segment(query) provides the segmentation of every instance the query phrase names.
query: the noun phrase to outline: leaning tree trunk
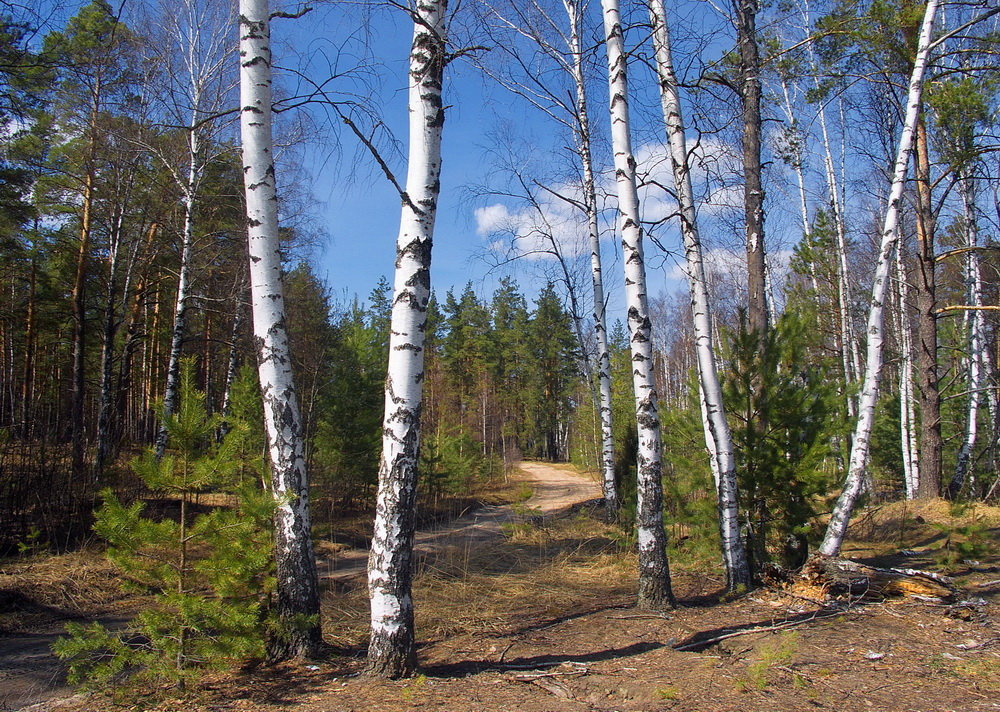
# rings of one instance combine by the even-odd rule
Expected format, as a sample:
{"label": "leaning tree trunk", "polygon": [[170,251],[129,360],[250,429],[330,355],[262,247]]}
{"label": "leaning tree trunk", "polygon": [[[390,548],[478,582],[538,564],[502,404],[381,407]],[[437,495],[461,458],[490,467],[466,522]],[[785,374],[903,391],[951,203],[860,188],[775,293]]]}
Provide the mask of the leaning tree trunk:
{"label": "leaning tree trunk", "polygon": [[917,52],[909,85],[905,117],[896,157],[872,291],[867,328],[867,357],[858,413],[845,485],[832,514],[820,551],[827,556],[837,555],[843,543],[852,510],[862,487],[868,456],[870,438],[879,388],[883,360],[884,307],[892,254],[898,239],[898,218],[922,95],[924,73],[929,55],[934,18],[938,0],[928,0],[921,29]]}
{"label": "leaning tree trunk", "polygon": [[424,334],[430,290],[431,249],[439,188],[442,130],[445,116],[442,101],[442,85],[445,62],[447,0],[419,0],[412,12],[414,25],[409,72],[409,159],[396,253],[396,266],[390,328],[389,360],[386,381],[383,438],[374,530],[368,568],[368,585],[371,608],[371,634],[368,653],[368,671],[375,676],[396,678],[412,674],[416,666],[415,637],[411,591],[413,543],[424,360]]}
{"label": "leaning tree trunk", "polygon": [[315,655],[321,644],[318,580],[311,538],[307,473],[305,468],[299,409],[293,379],[286,328],[277,211],[277,199],[272,147],[272,80],[268,0],[240,0],[240,65],[242,158],[247,211],[253,329],[258,352],[258,372],[263,401],[273,493],[277,503],[274,532],[277,588],[276,610],[280,625],[267,646],[271,660]]}
{"label": "leaning tree trunk", "polygon": [[602,0],[609,75],[611,127],[621,229],[638,437],[637,470],[637,506],[636,519],[639,560],[638,604],[643,607],[658,609],[674,604],[666,550],[666,535],[663,522],[662,451],[652,348],[652,330],[647,304],[646,281],[634,157],[631,146],[628,100],[627,65],[618,0]]}
{"label": "leaning tree trunk", "polygon": [[612,422],[612,395],[610,358],[607,334],[598,209],[591,143],[591,136],[584,70],[581,24],[582,16],[578,0],[563,0],[569,18],[570,30],[569,46],[572,57],[571,71],[574,79],[576,108],[577,151],[581,160],[583,175],[583,200],[587,216],[589,245],[591,250],[591,268],[594,310],[592,315],[597,353],[598,405],[601,430],[601,469],[605,512],[609,520],[616,518],[620,505],[614,470],[615,455]]}
{"label": "leaning tree trunk", "polygon": [[706,442],[716,461],[719,521],[722,549],[727,575],[727,587],[731,590],[751,585],[751,576],[743,540],[740,536],[736,471],[733,442],[725,414],[722,392],[712,345],[711,312],[689,166],[684,126],[676,76],[674,71],[665,9],[662,0],[648,0],[660,87],[662,109],[668,137],[676,193],[679,205],[693,320],[703,411],[708,428]]}

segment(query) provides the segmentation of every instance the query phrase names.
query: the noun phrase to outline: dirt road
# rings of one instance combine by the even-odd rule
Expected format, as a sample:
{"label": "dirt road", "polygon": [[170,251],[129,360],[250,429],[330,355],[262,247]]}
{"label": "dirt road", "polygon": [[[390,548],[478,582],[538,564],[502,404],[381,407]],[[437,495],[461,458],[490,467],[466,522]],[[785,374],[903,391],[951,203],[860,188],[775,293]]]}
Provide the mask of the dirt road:
{"label": "dirt road", "polygon": [[[502,537],[502,525],[515,520],[517,516],[551,516],[573,505],[599,497],[601,493],[597,483],[565,470],[541,462],[524,462],[516,476],[532,489],[533,495],[521,505],[487,506],[433,529],[418,532],[415,543],[416,558],[426,560],[459,548],[470,548]],[[63,622],[53,622],[30,632],[11,634],[0,633],[0,710],[18,710],[30,705],[34,711],[45,709],[44,701],[68,696],[74,691],[65,684],[65,668],[51,653],[51,644],[65,632]],[[361,549],[352,549],[332,557],[321,557],[317,562],[321,578],[329,586],[340,588],[363,584],[368,553]],[[115,627],[124,625],[124,619],[108,619],[105,623]]]}
{"label": "dirt road", "polygon": [[[574,505],[601,497],[599,483],[569,471],[543,462],[522,462],[515,477],[531,488],[533,495],[520,505],[486,506],[459,518],[446,522],[435,528],[418,532],[415,538],[414,549],[416,557],[423,560],[432,559],[450,550],[473,548],[477,545],[501,539],[503,525],[515,521],[517,516],[545,517],[554,515]],[[366,571],[367,554],[364,550],[353,549],[331,556],[318,558],[317,563],[321,579],[341,587],[350,585],[360,579]]]}

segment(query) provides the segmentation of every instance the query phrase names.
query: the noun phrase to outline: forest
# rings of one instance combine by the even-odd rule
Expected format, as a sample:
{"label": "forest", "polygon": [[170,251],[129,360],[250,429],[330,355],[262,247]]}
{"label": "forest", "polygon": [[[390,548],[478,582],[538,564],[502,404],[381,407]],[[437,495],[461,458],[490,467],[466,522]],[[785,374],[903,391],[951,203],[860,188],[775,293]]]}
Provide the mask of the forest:
{"label": "forest", "polygon": [[274,2],[238,0],[0,1],[0,630],[0,707],[29,710],[467,710],[840,709],[856,701],[896,710],[992,709],[1000,695],[1000,323],[1000,8],[988,0],[678,0],[452,0]]}

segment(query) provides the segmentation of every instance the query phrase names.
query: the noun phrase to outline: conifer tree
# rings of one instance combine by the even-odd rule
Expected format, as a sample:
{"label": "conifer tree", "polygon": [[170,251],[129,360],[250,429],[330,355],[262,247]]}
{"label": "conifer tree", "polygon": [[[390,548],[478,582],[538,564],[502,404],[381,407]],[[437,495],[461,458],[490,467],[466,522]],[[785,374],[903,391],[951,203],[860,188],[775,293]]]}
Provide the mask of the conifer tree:
{"label": "conifer tree", "polygon": [[[230,668],[249,659],[263,657],[267,613],[266,601],[274,586],[269,529],[275,503],[259,484],[262,467],[257,449],[251,447],[254,427],[242,418],[227,423],[228,435],[218,444],[216,437],[222,419],[207,414],[204,393],[195,390],[193,362],[186,360],[181,369],[181,404],[175,414],[165,417],[172,447],[161,459],[150,453],[135,461],[134,468],[147,487],[176,508],[174,516],[158,516],[143,502],[124,503],[109,491],[96,517],[95,532],[108,543],[107,556],[121,574],[122,586],[129,592],[152,597],[152,602],[122,631],[112,631],[97,623],[67,625],[69,636],[56,643],[55,652],[70,664],[70,681],[96,687],[134,670],[134,681],[169,680],[182,686],[203,668]],[[207,491],[227,496],[228,503],[203,514],[191,510],[195,494]],[[256,391],[241,384],[234,411],[244,414]]]}

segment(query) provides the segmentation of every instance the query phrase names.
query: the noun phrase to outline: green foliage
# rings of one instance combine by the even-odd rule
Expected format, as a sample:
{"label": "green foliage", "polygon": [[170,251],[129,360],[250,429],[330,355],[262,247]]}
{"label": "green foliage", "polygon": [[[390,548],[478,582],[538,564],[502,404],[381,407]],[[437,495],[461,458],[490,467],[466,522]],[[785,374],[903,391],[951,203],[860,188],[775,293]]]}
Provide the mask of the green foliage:
{"label": "green foliage", "polygon": [[837,393],[824,365],[811,356],[812,319],[790,307],[764,337],[743,327],[732,337],[724,381],[724,394],[735,446],[741,512],[746,518],[753,564],[757,571],[780,550],[780,559],[787,565],[798,565],[803,561],[818,498],[832,490],[839,474],[831,464],[831,442],[843,428]]}
{"label": "green foliage", "polygon": [[[215,438],[221,419],[207,414],[203,395],[193,387],[193,364],[187,360],[182,369],[180,409],[166,421],[173,450],[158,462],[151,454],[135,460],[134,469],[150,489],[160,494],[166,504],[178,507],[177,516],[154,516],[144,502],[125,503],[107,491],[93,530],[107,542],[107,557],[121,573],[123,588],[151,598],[150,604],[122,631],[112,631],[98,624],[67,626],[68,635],[53,646],[57,655],[68,662],[70,682],[97,687],[133,671],[135,681],[166,680],[183,684],[201,669],[230,667],[246,659],[261,657],[267,618],[266,597],[273,588],[269,529],[275,502],[256,480],[244,477],[245,449],[251,426],[234,418],[222,443]],[[225,504],[205,511],[194,511],[195,495],[207,492],[223,497]]]}
{"label": "green foliage", "polygon": [[687,408],[664,411],[661,415],[664,455],[664,477],[665,519],[669,529],[672,558],[690,565],[701,565],[719,560],[719,540],[717,500],[701,417],[696,376],[692,374]]}
{"label": "green foliage", "polygon": [[436,433],[425,439],[421,447],[419,471],[419,480],[425,494],[433,499],[443,495],[455,495],[468,492],[475,484],[490,480],[501,471],[502,463],[495,457],[483,454],[481,444],[466,434],[457,433],[449,434]]}

